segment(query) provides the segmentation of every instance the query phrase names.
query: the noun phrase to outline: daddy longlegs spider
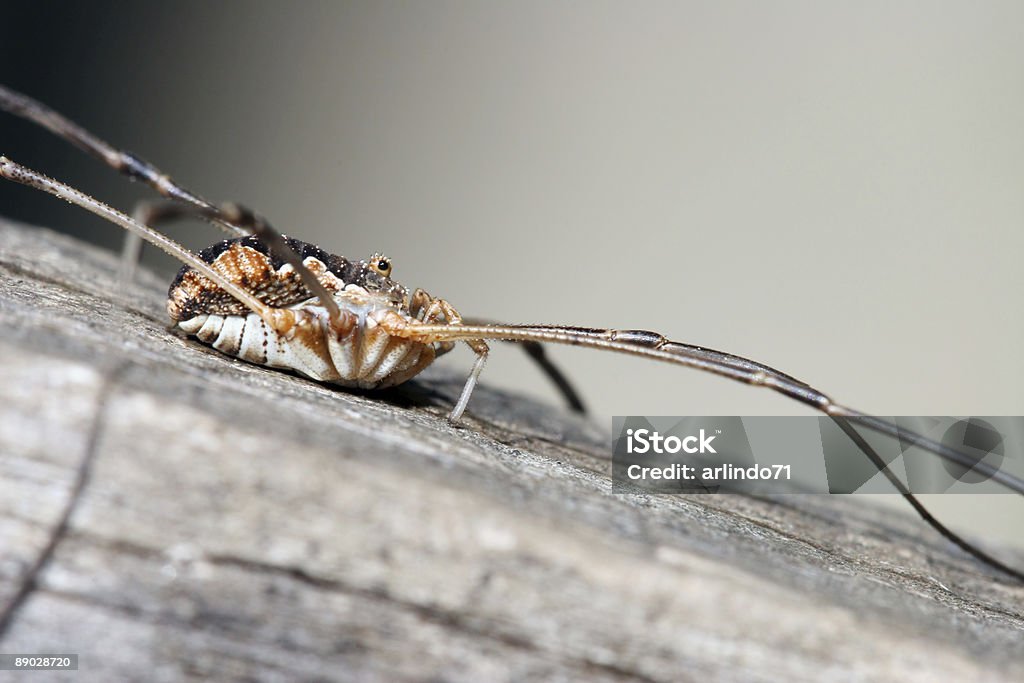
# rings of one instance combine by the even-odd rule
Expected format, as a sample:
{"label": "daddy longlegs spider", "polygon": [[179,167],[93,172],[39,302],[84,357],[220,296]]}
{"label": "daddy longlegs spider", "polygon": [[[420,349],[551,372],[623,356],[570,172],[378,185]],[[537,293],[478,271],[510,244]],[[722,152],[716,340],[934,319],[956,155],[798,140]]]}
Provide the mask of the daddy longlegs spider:
{"label": "daddy longlegs spider", "polygon": [[[854,427],[866,428],[924,449],[1024,495],[1024,481],[963,452],[837,402],[810,385],[766,365],[739,356],[668,339],[652,331],[602,329],[560,325],[509,325],[462,318],[452,305],[419,289],[410,292],[391,278],[392,262],[380,254],[359,262],[326,253],[316,246],[283,236],[258,214],[236,204],[216,205],[172,180],[155,166],[133,154],[117,149],[40,102],[0,85],[0,108],[46,129],[128,177],[145,183],[165,199],[141,205],[133,218],[61,182],[0,156],[0,177],[55,195],[125,229],[137,245],[140,239],[157,246],[184,264],[169,292],[168,312],[178,327],[227,354],[267,366],[292,370],[315,380],[367,389],[392,386],[410,379],[461,341],[475,353],[476,360],[448,420],[458,424],[490,352],[486,341],[519,342],[555,384],[573,411],[584,412],[583,404],[568,381],[544,354],[542,343],[566,344],[622,353],[696,369],[747,384],[764,387],[818,410],[830,418],[882,473],[930,526],[970,555],[1024,583],[1024,572],[1010,567],[956,534],[931,515]],[[153,228],[156,224],[196,216],[224,230],[232,237],[195,254]],[[134,249],[127,247],[129,271]]]}

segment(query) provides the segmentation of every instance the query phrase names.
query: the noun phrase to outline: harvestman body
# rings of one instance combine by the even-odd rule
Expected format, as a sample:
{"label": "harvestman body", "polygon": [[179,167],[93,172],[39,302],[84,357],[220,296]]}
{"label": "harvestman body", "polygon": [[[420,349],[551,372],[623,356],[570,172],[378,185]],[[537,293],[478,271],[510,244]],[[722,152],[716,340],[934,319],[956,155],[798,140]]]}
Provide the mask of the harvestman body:
{"label": "harvestman body", "polygon": [[[446,300],[432,297],[419,288],[411,292],[391,279],[392,262],[378,253],[366,261],[353,261],[280,234],[257,214],[235,204],[217,206],[181,186],[146,161],[111,146],[40,102],[0,86],[0,108],[44,127],[131,178],[143,181],[166,199],[162,203],[142,205],[134,219],[62,183],[0,156],[0,177],[43,190],[97,214],[166,251],[184,264],[168,293],[167,312],[180,329],[228,355],[265,366],[291,370],[318,381],[368,389],[395,386],[413,377],[462,340],[476,353],[476,361],[449,419],[459,422],[489,353],[486,340],[518,341],[558,387],[572,408],[582,413],[584,407],[567,381],[545,356],[539,343],[548,342],[615,351],[698,369],[741,382],[767,387],[828,415],[885,475],[922,517],[942,535],[982,561],[1024,582],[1024,573],[1009,567],[953,533],[927,512],[852,425],[856,424],[916,445],[999,482],[1018,493],[1024,493],[1024,481],[961,452],[880,419],[839,404],[809,385],[763,364],[734,355],[666,339],[656,332],[545,325],[499,325],[465,321]],[[234,236],[195,255],[153,228],[158,223],[189,216],[205,219]]]}
{"label": "harvestman body", "polygon": [[335,318],[303,284],[294,266],[274,256],[256,236],[223,241],[198,255],[228,280],[246,287],[265,303],[288,312],[275,313],[269,323],[229,295],[215,283],[185,266],[169,289],[167,312],[181,329],[226,354],[261,365],[291,370],[318,381],[365,389],[383,388],[399,384],[418,374],[438,356],[454,348],[452,343],[426,344],[397,334],[410,321],[444,324],[461,320],[450,306],[417,290],[410,296],[405,287],[389,280],[390,260],[377,254],[368,261],[352,262],[343,257],[325,253],[314,245],[286,238],[287,245],[301,257],[303,266],[315,275],[338,307]]}

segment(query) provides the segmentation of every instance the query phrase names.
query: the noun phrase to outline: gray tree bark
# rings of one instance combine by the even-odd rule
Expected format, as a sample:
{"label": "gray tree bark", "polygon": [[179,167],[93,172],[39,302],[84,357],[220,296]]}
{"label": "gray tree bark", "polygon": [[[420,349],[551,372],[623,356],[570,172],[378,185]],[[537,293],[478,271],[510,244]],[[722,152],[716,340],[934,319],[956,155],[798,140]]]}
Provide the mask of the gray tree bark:
{"label": "gray tree bark", "polygon": [[[409,386],[381,395],[357,395],[229,359],[167,330],[162,284],[144,272],[136,289],[118,286],[114,256],[45,230],[0,222],[0,605],[12,598],[53,534],[85,458],[92,464],[67,528],[0,640],[0,652],[78,652],[81,668],[63,680],[577,680],[1024,680],[1024,588],[960,553],[914,518],[832,497],[660,496],[610,493],[609,435],[585,420],[483,385],[473,397],[465,429],[444,421],[463,378],[437,369]],[[1022,566],[1024,558],[1003,548],[1002,554]]]}

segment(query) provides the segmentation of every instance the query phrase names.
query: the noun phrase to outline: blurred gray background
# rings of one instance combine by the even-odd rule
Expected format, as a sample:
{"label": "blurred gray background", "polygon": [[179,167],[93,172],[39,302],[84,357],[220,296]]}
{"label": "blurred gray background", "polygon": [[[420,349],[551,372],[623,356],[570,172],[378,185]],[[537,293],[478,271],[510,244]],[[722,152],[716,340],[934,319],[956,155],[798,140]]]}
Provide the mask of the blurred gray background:
{"label": "blurred gray background", "polygon": [[[56,107],[107,139],[135,151],[209,198],[250,203],[288,233],[357,258],[381,249],[395,260],[397,279],[451,300],[462,312],[505,320],[656,329],[672,337],[753,357],[813,383],[847,404],[881,415],[1024,415],[1024,324],[1016,303],[1024,281],[1024,134],[1024,4],[1017,2],[666,2],[508,2],[347,2],[3,3],[0,80]],[[801,414],[809,411],[773,394],[675,368],[574,348],[554,350],[599,414]],[[5,116],[0,121],[0,152],[126,209],[147,193],[38,131]],[[118,229],[22,187],[0,187],[0,212],[28,221],[58,226],[107,245],[119,245]],[[1020,539],[1024,506],[1016,497],[945,497],[941,514],[1004,539]],[[498,348],[484,381],[555,400],[541,378],[516,351]],[[199,224],[173,233],[197,249],[220,237]],[[444,361],[468,369],[471,355],[463,351]]]}

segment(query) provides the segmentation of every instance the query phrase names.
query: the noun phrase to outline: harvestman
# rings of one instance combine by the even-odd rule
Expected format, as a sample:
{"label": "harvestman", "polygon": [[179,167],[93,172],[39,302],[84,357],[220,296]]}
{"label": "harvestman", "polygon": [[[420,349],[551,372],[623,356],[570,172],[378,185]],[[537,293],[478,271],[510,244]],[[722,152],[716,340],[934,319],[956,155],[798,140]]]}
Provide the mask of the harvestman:
{"label": "harvestman", "polygon": [[[106,143],[43,104],[0,85],[0,108],[45,128],[132,179],[144,182],[165,198],[162,202],[141,204],[133,218],[65,184],[0,156],[0,177],[53,194],[124,228],[131,234],[155,245],[185,264],[169,290],[167,311],[179,328],[228,355],[266,366],[292,370],[318,381],[368,389],[390,387],[410,379],[459,342],[465,342],[476,355],[475,363],[448,420],[459,422],[489,353],[488,340],[520,342],[557,386],[573,410],[583,413],[583,405],[569,383],[544,355],[541,343],[567,344],[619,352],[693,368],[752,385],[764,386],[828,415],[889,480],[927,523],[970,555],[1024,582],[1024,572],[1011,568],[950,531],[921,505],[853,426],[858,425],[923,448],[1024,494],[1024,480],[995,468],[963,452],[838,403],[810,385],[763,364],[734,355],[671,340],[651,331],[599,329],[557,325],[506,325],[463,319],[452,305],[417,288],[411,292],[391,278],[392,262],[378,253],[364,261],[352,261],[283,235],[257,214],[234,203],[217,206],[180,185],[145,160]],[[232,237],[195,254],[151,227],[158,223],[195,216],[220,227]]]}

